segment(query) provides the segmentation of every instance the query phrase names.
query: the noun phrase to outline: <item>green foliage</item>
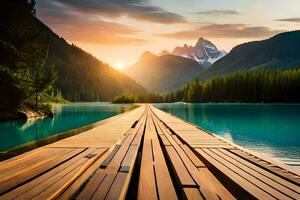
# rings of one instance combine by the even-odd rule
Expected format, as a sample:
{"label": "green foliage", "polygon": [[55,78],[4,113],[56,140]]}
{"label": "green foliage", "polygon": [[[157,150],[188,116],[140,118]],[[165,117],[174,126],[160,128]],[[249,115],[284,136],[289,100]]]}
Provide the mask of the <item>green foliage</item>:
{"label": "green foliage", "polygon": [[224,57],[216,62],[210,67],[203,71],[200,75],[201,80],[207,80],[214,77],[218,75],[224,75],[236,72],[265,67],[275,70],[278,69],[287,69],[291,68],[295,66],[300,66],[300,31],[294,31],[281,33],[267,40],[248,42],[237,46],[232,49],[229,54]]}
{"label": "green foliage", "polygon": [[189,102],[251,102],[255,103],[264,102],[272,103],[272,102],[295,103],[300,103],[300,69],[293,69],[281,71],[273,71],[264,69],[262,70],[254,70],[243,72],[238,72],[225,76],[216,77],[201,84],[197,79],[178,90],[170,93],[164,96],[164,102],[171,102],[182,101]]}
{"label": "green foliage", "polygon": [[114,69],[107,64],[100,61],[96,58],[73,44],[72,45],[68,44],[65,40],[54,33],[50,29],[40,22],[39,25],[40,29],[44,31],[47,35],[47,42],[49,45],[48,57],[46,61],[46,68],[49,69],[53,64],[56,68],[58,77],[54,85],[54,89],[60,90],[64,97],[65,98],[71,101],[111,101],[116,96],[125,93],[138,93],[145,92],[144,88],[128,77],[120,72]]}
{"label": "green foliage", "polygon": [[[56,78],[56,73],[53,67],[46,73],[44,67],[48,52],[48,48],[45,40],[46,36],[39,30],[34,16],[35,12],[34,7],[36,1],[18,0],[13,0],[9,1],[4,1],[1,6],[0,37],[0,86],[2,94],[0,100],[0,112],[14,112],[24,104],[31,105],[35,95],[36,99],[38,99],[38,95],[45,93],[50,89]],[[37,101],[34,104],[37,106]]]}
{"label": "green foliage", "polygon": [[114,97],[113,102],[114,103],[158,103],[163,101],[163,97],[161,95],[153,93],[148,93],[132,94],[124,93],[124,94]]}
{"label": "green foliage", "polygon": [[114,97],[113,102],[114,103],[137,103],[138,101],[138,96],[133,94],[122,94],[122,95]]}

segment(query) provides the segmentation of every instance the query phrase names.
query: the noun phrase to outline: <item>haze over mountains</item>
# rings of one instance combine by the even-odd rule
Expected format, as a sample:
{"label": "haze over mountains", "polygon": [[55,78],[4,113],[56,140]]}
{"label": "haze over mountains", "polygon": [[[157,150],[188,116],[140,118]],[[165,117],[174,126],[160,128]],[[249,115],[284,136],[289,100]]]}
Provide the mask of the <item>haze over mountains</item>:
{"label": "haze over mountains", "polygon": [[124,70],[124,73],[132,78],[142,85],[147,89],[151,91],[158,92],[164,92],[172,90],[182,86],[199,74],[204,68],[197,62],[191,59],[173,55],[167,55],[157,56],[147,51],[143,53],[138,62],[134,65]]}
{"label": "haze over mountains", "polygon": [[56,68],[58,75],[58,79],[55,84],[55,89],[61,90],[64,97],[65,98],[72,101],[110,101],[115,96],[126,92],[131,93],[138,93],[145,92],[144,88],[133,80],[124,74],[111,67],[107,64],[100,61],[95,57],[72,44],[73,45],[68,44],[64,39],[60,37],[45,25],[37,19],[41,32],[45,32],[47,36],[46,40],[49,46],[48,56],[46,62],[46,68],[52,65]]}
{"label": "haze over mountains", "polygon": [[180,87],[197,77],[201,80],[206,80],[213,77],[239,71],[254,69],[265,67],[273,69],[281,69],[300,66],[300,31],[292,31],[279,34],[267,40],[257,41],[242,44],[235,47],[227,54],[223,51],[219,51],[214,44],[207,40],[200,38],[195,46],[190,46],[176,47],[171,54],[165,51],[159,57],[149,52],[144,53],[140,60],[133,66],[123,71],[128,75],[149,90],[157,92],[166,92]]}

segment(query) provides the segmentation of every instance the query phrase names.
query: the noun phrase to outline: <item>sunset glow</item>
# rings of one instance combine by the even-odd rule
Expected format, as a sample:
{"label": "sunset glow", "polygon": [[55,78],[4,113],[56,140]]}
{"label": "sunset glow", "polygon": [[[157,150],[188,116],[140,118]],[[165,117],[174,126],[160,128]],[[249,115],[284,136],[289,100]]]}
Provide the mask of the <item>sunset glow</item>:
{"label": "sunset glow", "polygon": [[[67,1],[59,0],[45,0],[37,2],[37,16],[45,23],[57,33],[64,37],[68,41],[75,44],[94,55],[101,60],[119,68],[127,67],[135,63],[143,52],[147,50],[157,54],[164,50],[172,51],[177,46],[181,46],[185,43],[190,44],[194,44],[199,37],[203,37],[213,42],[218,48],[229,52],[236,45],[253,40],[259,40],[268,38],[280,32],[298,29],[300,26],[299,10],[300,4],[299,0],[289,0],[285,1],[277,0],[247,0],[243,1],[229,0],[190,0],[184,1],[162,0],[129,0],[95,1],[89,0],[83,1],[71,0]],[[122,67],[116,65],[116,57],[122,61]]]}
{"label": "sunset glow", "polygon": [[114,64],[113,67],[114,67],[119,70],[120,70],[120,71],[124,69],[125,66],[124,66],[123,62],[118,62]]}

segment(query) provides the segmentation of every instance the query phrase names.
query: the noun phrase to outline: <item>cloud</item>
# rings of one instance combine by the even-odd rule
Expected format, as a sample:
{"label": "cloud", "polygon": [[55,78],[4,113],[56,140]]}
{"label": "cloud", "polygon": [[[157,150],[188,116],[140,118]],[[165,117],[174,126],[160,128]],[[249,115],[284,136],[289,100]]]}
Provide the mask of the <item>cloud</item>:
{"label": "cloud", "polygon": [[142,0],[97,0],[99,1],[91,0],[84,0],[86,1],[78,0],[52,0],[52,1],[64,6],[71,10],[74,10],[80,13],[86,13],[101,16],[113,18],[118,18],[123,16],[127,16],[133,18],[137,20],[158,23],[166,24],[179,23],[185,23],[186,19],[182,16],[178,14],[171,12],[165,10],[159,7],[148,4],[148,1]]}
{"label": "cloud", "polygon": [[[51,1],[44,5],[38,5],[37,13],[39,18],[45,23],[51,27],[57,32],[61,34],[69,40],[73,41],[77,41],[103,45],[139,45],[143,44],[147,41],[145,40],[133,37],[139,31],[131,27],[117,23],[106,21],[104,19],[91,14],[78,13],[66,8],[66,5]],[[64,12],[59,12],[60,10],[64,10]]]}
{"label": "cloud", "polygon": [[169,38],[178,39],[197,39],[201,36],[202,37],[217,38],[261,38],[274,35],[284,31],[282,30],[273,30],[267,27],[261,26],[249,26],[245,24],[209,24],[195,29],[183,31],[180,31],[172,33],[160,34],[160,36]]}
{"label": "cloud", "polygon": [[207,11],[202,11],[196,12],[193,14],[206,15],[218,16],[231,15],[239,15],[240,13],[236,11],[232,10],[209,10]]}
{"label": "cloud", "polygon": [[283,19],[278,19],[274,21],[290,22],[295,22],[300,23],[300,18],[287,18]]}

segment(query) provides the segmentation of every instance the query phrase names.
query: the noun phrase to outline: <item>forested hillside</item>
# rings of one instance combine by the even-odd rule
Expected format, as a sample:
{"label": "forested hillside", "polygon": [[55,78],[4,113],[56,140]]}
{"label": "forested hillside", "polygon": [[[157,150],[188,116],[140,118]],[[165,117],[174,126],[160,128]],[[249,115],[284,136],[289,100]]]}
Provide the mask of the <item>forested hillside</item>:
{"label": "forested hillside", "polygon": [[41,32],[35,20],[34,2],[30,3],[32,1],[13,0],[11,1],[5,1],[1,3],[0,14],[0,89],[1,93],[0,98],[0,115],[6,116],[16,112],[20,108],[25,106],[41,110],[44,105],[40,103],[42,98],[49,89],[51,89],[53,83],[56,79],[56,73],[53,67],[50,64],[47,70],[43,69],[48,52],[48,46],[45,38],[45,34]]}
{"label": "forested hillside", "polygon": [[244,72],[238,72],[224,76],[216,77],[201,84],[198,79],[191,82],[181,89],[170,93],[164,97],[164,102],[175,102],[179,101],[192,102],[251,102],[255,103],[266,102],[271,103],[275,102],[292,103],[300,103],[300,69],[293,69],[289,70],[279,71],[263,70],[252,70]]}
{"label": "forested hillside", "polygon": [[139,93],[145,91],[145,89],[130,78],[122,73],[114,69],[107,64],[100,61],[92,55],[73,45],[68,44],[64,39],[60,37],[39,21],[40,29],[47,33],[47,41],[49,45],[49,52],[46,64],[47,68],[52,65],[55,66],[58,75],[58,79],[55,83],[55,88],[61,91],[64,98],[73,101],[111,101],[114,96],[127,92]]}
{"label": "forested hillside", "polygon": [[300,66],[300,31],[293,31],[279,34],[269,39],[260,41],[255,41],[239,45],[235,47],[225,56],[212,65],[211,67],[201,73],[200,78],[202,80],[206,80],[215,76],[227,74],[232,73],[237,71],[261,68],[261,67],[273,69],[287,69],[296,66]]}

